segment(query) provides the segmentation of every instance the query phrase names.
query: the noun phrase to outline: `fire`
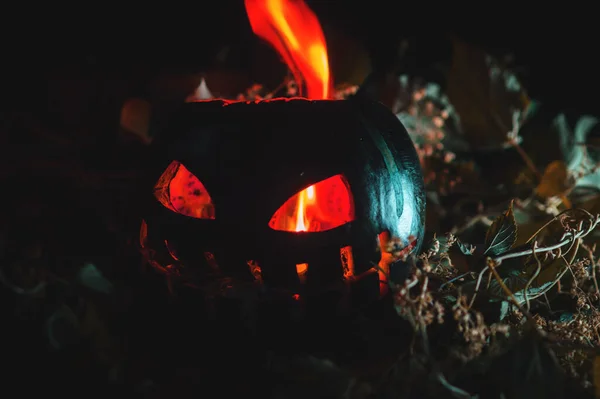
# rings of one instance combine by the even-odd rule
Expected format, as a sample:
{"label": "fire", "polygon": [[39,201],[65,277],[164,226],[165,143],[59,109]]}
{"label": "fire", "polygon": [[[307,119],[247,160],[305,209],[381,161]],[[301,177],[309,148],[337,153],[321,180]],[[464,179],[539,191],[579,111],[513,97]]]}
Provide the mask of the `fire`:
{"label": "fire", "polygon": [[285,202],[274,214],[268,225],[275,230],[293,232],[322,232],[338,227],[353,220],[355,216],[353,199],[348,183],[342,175],[336,175],[311,185],[299,191]]}
{"label": "fire", "polygon": [[313,99],[329,99],[331,90],[331,78],[329,67],[326,43],[321,26],[316,16],[302,0],[245,0],[246,11],[254,33],[271,44],[278,51],[293,74],[302,91],[301,81],[305,83],[307,93],[306,98]]}
{"label": "fire", "polygon": [[312,185],[300,192],[298,195],[299,196],[296,208],[296,219],[295,232],[307,232],[310,226],[310,222],[306,216],[306,208],[309,206],[314,204],[315,200],[315,194],[314,185]]}
{"label": "fire", "polygon": [[[245,0],[245,5],[248,17],[254,33],[268,42],[278,51],[294,75],[297,82],[304,82],[307,93],[306,97],[310,99],[327,99],[330,95],[331,79],[328,60],[326,42],[319,22],[316,16],[302,0]],[[315,187],[313,185],[299,193],[295,211],[295,232],[309,232],[310,221],[306,214],[307,207],[316,203]],[[299,84],[301,91],[303,85]]]}

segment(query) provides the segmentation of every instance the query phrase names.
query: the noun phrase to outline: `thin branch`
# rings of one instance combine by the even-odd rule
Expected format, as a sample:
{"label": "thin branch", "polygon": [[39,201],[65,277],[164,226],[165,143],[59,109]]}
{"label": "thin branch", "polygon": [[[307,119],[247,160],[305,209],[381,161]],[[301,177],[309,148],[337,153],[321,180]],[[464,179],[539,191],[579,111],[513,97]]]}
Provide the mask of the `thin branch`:
{"label": "thin branch", "polygon": [[[533,245],[533,256],[537,264],[537,267],[535,272],[528,281],[524,289],[524,296],[526,304],[526,307],[529,312],[530,309],[530,304],[528,294],[529,287],[538,276],[541,270],[542,266],[542,264],[537,255],[536,248],[537,250],[537,241],[535,241]],[[559,247],[559,257],[560,255],[561,250]]]}
{"label": "thin branch", "polygon": [[[564,239],[558,243],[554,245],[545,247],[540,247],[536,252],[550,252],[565,246],[580,238],[582,238],[586,236],[593,231],[600,222],[600,217],[597,216],[592,219],[587,229],[579,231],[574,234],[571,232],[567,232]],[[533,254],[533,249],[529,248],[529,249],[512,252],[508,251],[508,252],[502,255],[493,259],[497,262],[500,263],[505,260],[524,256],[528,256]]]}
{"label": "thin branch", "polygon": [[[551,252],[557,250],[561,251],[562,247],[579,242],[581,238],[585,237],[595,229],[600,222],[600,216],[593,216],[584,209],[576,209],[586,214],[589,218],[589,226],[584,230],[581,222],[576,232],[570,231],[565,232],[560,242],[551,246],[535,248],[535,244],[532,248],[516,250],[513,252],[509,251],[502,255],[489,259],[493,262],[487,264],[479,273],[474,293],[468,307],[472,307],[474,303],[481,286],[481,282],[485,273],[490,270],[490,265],[499,266],[504,260],[526,256],[534,255],[534,253],[538,253]],[[575,211],[575,209],[571,209],[563,212],[555,217],[536,232],[532,238],[534,238],[546,227],[552,222],[558,220],[559,216]]]}

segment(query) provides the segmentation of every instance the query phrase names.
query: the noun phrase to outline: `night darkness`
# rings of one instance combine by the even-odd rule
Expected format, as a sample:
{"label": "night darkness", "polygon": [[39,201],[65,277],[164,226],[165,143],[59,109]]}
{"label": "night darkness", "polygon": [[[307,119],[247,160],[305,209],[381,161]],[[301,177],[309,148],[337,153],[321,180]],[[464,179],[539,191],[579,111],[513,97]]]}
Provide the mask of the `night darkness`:
{"label": "night darkness", "polygon": [[[179,10],[168,7],[157,11],[96,9],[73,10],[75,17],[70,17],[69,13],[53,9],[23,19],[17,18],[6,25],[4,66],[11,74],[4,77],[12,88],[9,103],[15,104],[20,96],[27,102],[31,100],[30,91],[50,77],[70,73],[127,79],[136,79],[163,71],[197,71],[216,67],[216,55],[226,46],[230,47],[227,59],[220,67],[247,71],[260,40],[251,32],[242,1],[214,1],[209,4],[192,4]],[[598,86],[596,47],[596,36],[583,11],[575,17],[567,10],[533,9],[537,14],[507,7],[454,10],[446,6],[406,5],[401,2],[366,2],[344,2],[337,0],[315,0],[307,2],[317,15],[322,24],[364,44],[370,54],[373,70],[383,70],[392,68],[400,41],[412,38],[410,64],[404,68],[420,70],[433,62],[449,56],[449,49],[444,40],[450,32],[495,54],[513,53],[516,64],[528,66],[527,76],[523,78],[532,96],[559,105],[567,102],[570,106],[590,108],[592,100],[581,96]]]}
{"label": "night darkness", "polygon": [[[288,70],[276,52],[252,32],[242,0],[212,0],[180,6],[161,4],[162,9],[146,11],[144,3],[135,10],[95,3],[72,9],[52,5],[52,9],[17,13],[6,12],[1,34],[3,41],[0,71],[0,150],[2,187],[21,187],[4,196],[12,203],[0,213],[0,261],[5,262],[3,250],[16,259],[40,251],[55,275],[73,278],[76,269],[91,256],[108,265],[106,275],[125,292],[98,311],[115,319],[126,349],[132,351],[122,370],[135,370],[121,378],[134,387],[147,378],[164,378],[167,391],[184,379],[182,392],[202,379],[185,368],[181,377],[173,365],[159,359],[173,359],[172,346],[187,354],[191,365],[196,360],[176,331],[168,331],[171,340],[159,336],[171,321],[192,325],[186,314],[198,312],[191,301],[173,313],[162,275],[150,284],[140,278],[138,241],[142,202],[151,196],[141,187],[155,154],[139,138],[119,125],[123,104],[129,98],[142,98],[153,106],[148,125],[158,131],[166,125],[203,74],[213,95],[234,98],[256,82],[271,90],[280,84]],[[600,102],[595,98],[600,87],[596,25],[558,9],[533,9],[527,16],[518,8],[496,2],[462,10],[396,1],[305,0],[321,22],[327,40],[332,39],[329,57],[335,83],[361,84],[364,78],[383,76],[416,75],[443,86],[452,60],[452,39],[457,37],[501,59],[511,54],[510,69],[517,74],[529,97],[542,103],[546,113],[600,114]],[[79,304],[80,292],[51,293],[34,305],[41,309],[37,315],[0,284],[0,310],[8,312],[7,335],[0,352],[16,349],[7,359],[15,364],[7,380],[18,380],[12,375],[43,375],[53,385],[44,392],[73,389],[80,397],[104,383],[105,370],[97,371],[75,343],[64,358],[54,353],[48,356],[42,325],[55,303]],[[480,213],[490,211],[490,221],[505,211],[513,199],[538,195],[536,178],[521,172],[528,167],[514,148],[481,149],[468,163],[471,172],[455,169],[468,193],[448,194],[434,209],[428,196],[427,207],[431,213],[458,209],[463,197],[473,200],[446,221],[434,225],[447,230]],[[372,318],[383,323],[365,328],[378,337],[364,340],[380,347],[372,353],[388,351],[381,334],[397,345],[396,326],[397,308],[381,306]],[[523,144],[542,172],[549,162],[561,158],[560,151],[541,150],[537,143],[543,141],[550,147],[557,139],[548,139],[551,117],[542,116],[539,131]],[[488,236],[480,226],[466,238],[481,247]],[[353,70],[353,56],[357,65],[368,58],[371,67],[346,74],[337,71]],[[477,365],[475,374],[464,377],[475,389],[482,379]],[[463,265],[468,271],[482,257],[471,262],[461,246]],[[552,374],[545,374],[538,385],[551,391]],[[184,332],[198,347],[205,347],[190,330]],[[229,360],[215,353],[224,370],[230,368]],[[250,360],[236,365],[245,371],[255,367]],[[482,164],[472,183],[469,179],[477,161]],[[25,322],[17,321],[9,312],[26,314]],[[454,78],[454,91],[469,95]],[[394,317],[391,330],[382,320],[390,314]],[[454,331],[433,344],[443,347]],[[84,391],[71,387],[72,379],[86,386]],[[225,384],[245,391],[243,383]],[[500,371],[513,369],[512,365],[499,364]],[[444,174],[448,171],[445,158],[440,158]],[[517,175],[531,179],[517,185]],[[530,359],[539,356],[517,349]],[[251,157],[239,159],[238,164],[252,161]],[[465,155],[457,144],[457,158]],[[544,222],[551,216],[535,214]],[[108,397],[98,388],[97,397]],[[403,43],[410,43],[401,57]],[[155,295],[158,286],[165,296]],[[268,382],[258,387],[268,391]],[[163,397],[180,397],[169,392]],[[579,9],[578,14],[593,14]]]}

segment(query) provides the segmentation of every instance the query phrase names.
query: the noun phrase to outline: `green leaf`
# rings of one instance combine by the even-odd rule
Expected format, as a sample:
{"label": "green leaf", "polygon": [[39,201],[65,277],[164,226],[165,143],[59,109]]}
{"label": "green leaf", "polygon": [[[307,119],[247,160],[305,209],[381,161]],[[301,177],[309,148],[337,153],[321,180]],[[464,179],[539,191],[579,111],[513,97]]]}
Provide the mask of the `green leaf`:
{"label": "green leaf", "polygon": [[107,294],[107,295],[113,293],[114,287],[112,283],[104,277],[100,270],[97,269],[96,266],[91,263],[86,263],[80,270],[78,274],[78,278],[80,283],[88,288],[97,292]]}
{"label": "green leaf", "polygon": [[525,289],[514,293],[514,296],[520,304],[526,303],[526,298],[525,293],[530,300],[537,298],[547,292],[555,283],[554,281],[548,281],[536,286],[529,287],[526,292]]}
{"label": "green leaf", "polygon": [[528,119],[533,117],[537,115],[540,110],[541,106],[539,102],[534,100],[530,100],[526,108],[525,113],[525,119],[529,120]]}
{"label": "green leaf", "polygon": [[497,256],[511,249],[515,242],[517,237],[517,227],[513,211],[513,203],[512,200],[509,209],[495,220],[486,233],[485,248],[484,255]]}
{"label": "green leaf", "polygon": [[[524,267],[519,279],[515,279],[513,283],[509,287],[513,292],[516,299],[521,303],[525,303],[526,299],[532,300],[542,295],[551,289],[566,271],[567,266],[562,258],[556,258],[542,265],[542,268],[539,274],[532,282],[530,286],[526,289],[528,281],[536,272],[538,265],[534,262]],[[568,252],[564,257],[568,257]]]}

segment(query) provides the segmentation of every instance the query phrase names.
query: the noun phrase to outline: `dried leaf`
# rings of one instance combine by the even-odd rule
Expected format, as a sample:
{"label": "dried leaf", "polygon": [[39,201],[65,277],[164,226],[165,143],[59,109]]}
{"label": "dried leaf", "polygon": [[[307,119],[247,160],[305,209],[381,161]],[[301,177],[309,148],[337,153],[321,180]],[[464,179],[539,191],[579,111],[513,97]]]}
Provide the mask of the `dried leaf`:
{"label": "dried leaf", "polygon": [[540,182],[536,190],[537,195],[545,199],[552,197],[559,196],[565,193],[570,187],[568,183],[569,177],[567,166],[563,161],[558,160],[551,163],[547,166]]}
{"label": "dried leaf", "polygon": [[80,327],[78,318],[71,308],[63,304],[58,307],[46,321],[46,331],[48,342],[54,350],[60,350],[65,348],[70,343],[76,342],[79,327]]}
{"label": "dried leaf", "polygon": [[86,263],[81,269],[78,274],[78,278],[81,284],[94,291],[106,294],[110,294],[113,292],[114,288],[113,284],[108,280],[104,277],[100,270],[97,269],[96,266],[90,263]]}
{"label": "dried leaf", "polygon": [[327,48],[330,59],[330,68],[337,82],[343,82],[351,84],[361,84],[369,74],[371,70],[371,61],[369,53],[364,44],[332,26],[324,25],[323,28],[327,43]]}
{"label": "dried leaf", "polygon": [[482,49],[465,42],[456,37],[452,37],[453,51],[452,62],[448,75],[446,91],[450,101],[458,114],[465,134],[471,145],[476,148],[498,147],[506,142],[507,134],[512,128],[513,109],[525,109],[528,101],[521,87],[512,87],[498,68],[493,69],[487,62],[487,55]]}
{"label": "dried leaf", "polygon": [[594,359],[593,364],[593,383],[595,392],[595,396],[596,398],[600,398],[600,356],[596,356]]}
{"label": "dried leaf", "polygon": [[483,136],[479,132],[488,132],[488,136],[500,141],[506,133],[500,130],[491,117],[490,110],[491,106],[489,96],[490,86],[489,75],[485,61],[485,53],[479,49],[471,46],[454,37],[453,42],[453,58],[448,78],[447,91],[450,100],[461,117],[461,122],[468,137],[475,139],[479,136]]}
{"label": "dried leaf", "polygon": [[87,302],[84,312],[79,320],[80,332],[89,339],[94,353],[99,361],[105,364],[114,365],[120,356],[119,350],[114,339],[111,335],[105,320],[101,316],[96,305],[91,302]]}
{"label": "dried leaf", "polygon": [[476,248],[474,245],[463,243],[462,241],[458,240],[457,241],[457,245],[461,252],[465,255],[473,255],[474,252]]}
{"label": "dried leaf", "polygon": [[486,233],[485,248],[484,254],[494,256],[505,252],[513,246],[517,237],[517,227],[513,211],[513,202],[511,202],[508,210],[503,214],[498,217],[490,227]]}
{"label": "dried leaf", "polygon": [[521,303],[526,302],[526,295],[529,300],[534,299],[549,291],[564,274],[568,270],[564,258],[571,258],[574,251],[578,248],[574,248],[569,252],[565,253],[563,257],[558,258],[544,262],[541,270],[528,288],[527,283],[530,278],[535,275],[538,267],[537,263],[532,259],[529,260],[529,265],[525,266],[520,277],[514,284],[509,287],[513,292],[516,299]]}
{"label": "dried leaf", "polygon": [[498,390],[502,392],[505,398],[528,399],[533,397],[542,398],[562,398],[576,395],[564,395],[563,392],[569,392],[567,386],[567,379],[564,372],[560,367],[553,352],[549,349],[539,335],[532,331],[524,334],[514,345],[501,355],[495,358],[488,372],[494,374],[498,379],[499,383]]}
{"label": "dried leaf", "polygon": [[[511,292],[515,293],[522,289],[526,286],[528,279],[527,275],[523,271],[522,259],[516,259],[509,259],[503,262],[501,270],[503,273],[501,274],[503,283]],[[490,300],[491,302],[502,301],[506,299],[506,294],[503,288],[496,279],[492,279],[488,286],[487,292],[491,296]]]}
{"label": "dried leaf", "polygon": [[600,195],[593,197],[586,200],[578,204],[578,207],[582,208],[594,215],[596,214],[600,214]]}
{"label": "dried leaf", "polygon": [[149,134],[149,130],[151,115],[151,107],[150,103],[142,99],[136,98],[131,98],[124,103],[121,110],[120,121],[120,125],[124,133],[132,134],[144,143],[149,144],[151,140]]}

